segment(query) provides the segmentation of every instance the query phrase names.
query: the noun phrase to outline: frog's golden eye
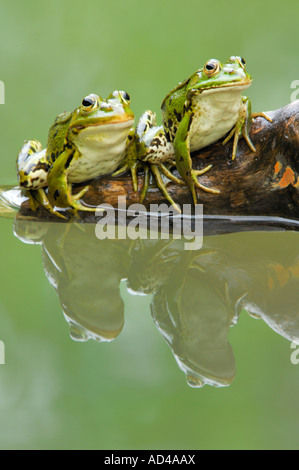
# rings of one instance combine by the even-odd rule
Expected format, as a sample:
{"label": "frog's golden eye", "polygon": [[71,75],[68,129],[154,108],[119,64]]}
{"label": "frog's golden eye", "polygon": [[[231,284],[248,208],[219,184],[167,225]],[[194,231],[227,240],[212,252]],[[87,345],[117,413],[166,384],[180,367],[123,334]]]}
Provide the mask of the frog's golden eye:
{"label": "frog's golden eye", "polygon": [[120,94],[122,98],[125,102],[129,103],[131,98],[130,99],[130,95],[126,92],[124,91],[120,91]]}
{"label": "frog's golden eye", "polygon": [[92,109],[96,105],[97,101],[94,96],[86,96],[82,101],[82,106],[84,110],[84,111],[88,111]]}
{"label": "frog's golden eye", "polygon": [[221,66],[219,61],[215,59],[210,59],[205,65],[203,70],[204,74],[208,77],[211,77],[218,73],[221,69]]}
{"label": "frog's golden eye", "polygon": [[241,57],[237,57],[237,59],[240,65],[241,65],[244,69],[246,64],[245,60]]}
{"label": "frog's golden eye", "polygon": [[123,101],[126,103],[124,104],[129,104],[131,99],[129,94],[124,91],[115,90],[112,94],[112,96],[116,98],[121,101]]}

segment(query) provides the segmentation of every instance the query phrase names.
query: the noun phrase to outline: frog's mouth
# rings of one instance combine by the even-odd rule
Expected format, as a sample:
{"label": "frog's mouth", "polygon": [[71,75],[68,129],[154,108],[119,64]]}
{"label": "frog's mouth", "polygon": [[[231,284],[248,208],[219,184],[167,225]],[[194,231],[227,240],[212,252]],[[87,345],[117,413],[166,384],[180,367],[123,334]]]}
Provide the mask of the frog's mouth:
{"label": "frog's mouth", "polygon": [[[205,94],[209,92],[217,92],[229,90],[229,89],[237,91],[242,91],[246,89],[252,84],[252,80],[245,80],[241,82],[240,81],[234,82],[229,82],[229,83],[218,86],[217,85],[204,88],[201,91],[202,94]],[[197,89],[193,90],[196,91],[196,90]]]}
{"label": "frog's mouth", "polygon": [[95,132],[99,129],[107,130],[110,129],[112,130],[116,124],[118,129],[124,129],[128,127],[132,127],[134,124],[134,119],[128,119],[126,120],[118,120],[112,121],[110,120],[106,122],[90,122],[87,124],[82,125],[79,123],[70,127],[70,131],[71,129],[75,134],[80,132],[86,130],[90,129],[91,132]]}

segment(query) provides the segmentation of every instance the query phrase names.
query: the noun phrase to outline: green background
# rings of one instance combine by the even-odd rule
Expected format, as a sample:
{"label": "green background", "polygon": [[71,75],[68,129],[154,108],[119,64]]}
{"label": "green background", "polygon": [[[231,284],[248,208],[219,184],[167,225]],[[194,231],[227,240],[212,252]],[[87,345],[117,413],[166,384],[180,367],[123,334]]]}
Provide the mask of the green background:
{"label": "green background", "polygon": [[[149,313],[149,299],[123,293],[126,305],[126,325],[122,334],[114,343],[100,345],[94,342],[79,344],[72,342],[56,294],[46,280],[42,267],[39,247],[23,244],[12,235],[12,221],[1,219],[1,260],[0,337],[6,345],[6,366],[0,366],[0,448],[198,449],[207,448],[298,448],[298,414],[299,368],[291,364],[289,343],[266,326],[244,315],[230,334],[238,369],[236,380],[228,389],[189,389],[167,346],[154,326]],[[231,55],[242,55],[255,82],[248,91],[255,111],[276,109],[290,102],[291,82],[299,79],[298,42],[299,1],[206,2],[189,0],[151,0],[147,2],[128,0],[71,2],[63,0],[49,2],[2,0],[0,6],[0,79],[5,83],[5,105],[0,105],[1,183],[15,182],[15,159],[24,139],[37,138],[45,144],[48,130],[57,113],[77,107],[84,96],[92,92],[105,96],[115,89],[125,89],[131,96],[136,117],[148,108],[158,112],[165,93],[213,57],[225,60]]]}

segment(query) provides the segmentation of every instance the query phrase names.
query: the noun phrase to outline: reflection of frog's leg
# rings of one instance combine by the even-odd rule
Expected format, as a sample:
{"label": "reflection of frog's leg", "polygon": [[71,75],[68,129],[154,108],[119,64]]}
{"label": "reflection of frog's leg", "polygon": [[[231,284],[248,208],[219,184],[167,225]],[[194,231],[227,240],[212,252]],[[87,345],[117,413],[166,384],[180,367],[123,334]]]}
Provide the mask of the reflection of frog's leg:
{"label": "reflection of frog's leg", "polygon": [[138,190],[137,173],[138,162],[136,146],[135,131],[132,127],[129,133],[127,138],[125,162],[123,166],[111,175],[115,177],[123,173],[128,170],[130,170],[132,178],[133,186],[135,192]]}
{"label": "reflection of frog's leg", "polygon": [[192,162],[190,154],[189,144],[189,140],[190,140],[188,135],[191,122],[191,118],[189,114],[185,114],[177,130],[174,142],[175,157],[177,170],[180,174],[182,178],[189,187],[193,198],[194,204],[198,203],[197,202],[197,197],[195,187],[197,187],[207,192],[219,195],[220,191],[207,187],[201,184],[197,179],[197,177],[207,172],[211,167],[210,165],[202,170],[196,170],[198,171],[192,169]]}
{"label": "reflection of frog's leg", "polygon": [[59,207],[70,207],[77,211],[89,211],[94,212],[96,208],[91,208],[84,205],[79,202],[80,199],[88,189],[88,186],[74,196],[72,193],[72,185],[67,181],[68,173],[67,169],[69,164],[69,158],[72,156],[71,151],[66,149],[60,155],[51,168],[48,175],[48,191],[51,202]]}
{"label": "reflection of frog's leg", "polygon": [[259,117],[257,116],[263,117],[270,122],[272,122],[271,118],[265,113],[251,113],[251,104],[250,100],[246,97],[241,97],[242,103],[239,114],[238,119],[235,125],[223,142],[223,146],[234,136],[233,148],[232,153],[232,160],[234,160],[236,156],[237,148],[239,139],[242,135],[247,143],[250,149],[254,152],[256,151],[255,147],[252,142],[249,136],[249,133],[252,121],[252,118]]}

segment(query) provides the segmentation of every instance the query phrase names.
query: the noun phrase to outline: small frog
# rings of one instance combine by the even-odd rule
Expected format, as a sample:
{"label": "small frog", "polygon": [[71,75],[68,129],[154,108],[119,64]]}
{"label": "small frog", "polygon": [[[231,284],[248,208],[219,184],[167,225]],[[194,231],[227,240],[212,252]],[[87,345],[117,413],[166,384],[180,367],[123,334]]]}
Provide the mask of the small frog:
{"label": "small frog", "polygon": [[208,60],[203,68],[194,73],[190,78],[181,83],[166,96],[162,104],[162,114],[164,130],[167,140],[173,144],[175,156],[176,167],[180,175],[191,191],[195,205],[197,201],[196,187],[209,192],[219,193],[219,191],[207,188],[200,184],[197,177],[210,169],[211,165],[200,171],[193,170],[190,152],[203,148],[227,136],[223,142],[223,145],[234,136],[232,159],[235,159],[239,137],[244,137],[250,149],[254,152],[255,148],[248,135],[253,117],[261,116],[271,122],[270,118],[264,113],[251,113],[251,104],[248,98],[240,95],[252,84],[252,77],[246,72],[244,58],[233,56],[224,65],[215,59]]}
{"label": "small frog", "polygon": [[157,185],[168,201],[180,212],[180,210],[168,192],[163,178],[162,173],[166,176],[167,180],[171,180],[178,184],[186,184],[180,179],[175,177],[169,169],[176,165],[175,160],[175,156],[173,144],[167,140],[163,126],[158,126],[156,122],[156,114],[148,109],[141,116],[137,124],[136,128],[132,128],[129,134],[124,165],[115,172],[112,176],[116,176],[130,169],[131,173],[134,191],[138,191],[137,171],[138,167],[142,166],[144,173],[144,183],[140,198],[140,203],[144,200],[149,186],[150,170],[155,179]]}
{"label": "small frog", "polygon": [[18,156],[17,166],[19,185],[31,191],[31,205],[36,208],[36,202],[58,216],[63,217],[54,207],[62,208],[71,207],[75,212],[81,210],[93,211],[95,210],[82,204],[80,200],[87,190],[88,185],[76,195],[72,195],[72,183],[80,183],[96,177],[114,172],[122,163],[125,157],[129,133],[134,123],[134,115],[130,108],[130,97],[125,91],[115,91],[105,100],[94,94],[90,94],[83,99],[81,105],[72,112],[64,112],[57,117],[49,132],[47,147],[43,150],[40,142],[36,140],[26,141]]}

